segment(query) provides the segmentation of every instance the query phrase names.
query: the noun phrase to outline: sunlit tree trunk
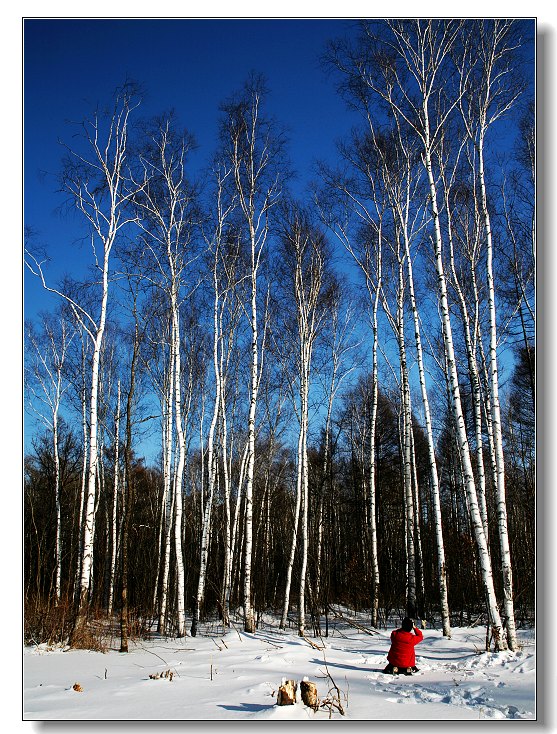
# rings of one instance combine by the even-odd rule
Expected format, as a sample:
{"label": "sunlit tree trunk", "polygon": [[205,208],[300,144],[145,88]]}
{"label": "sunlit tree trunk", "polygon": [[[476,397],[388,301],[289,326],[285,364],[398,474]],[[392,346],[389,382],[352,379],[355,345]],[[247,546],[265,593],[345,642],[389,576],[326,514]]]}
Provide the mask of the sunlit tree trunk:
{"label": "sunlit tree trunk", "polygon": [[408,287],[414,326],[420,388],[424,411],[429,463],[429,470],[433,508],[433,516],[435,532],[435,545],[437,556],[437,569],[439,588],[443,635],[451,638],[450,616],[448,594],[445,555],[442,524],[440,489],[435,451],[435,445],[427,385],[420,326],[420,320],[414,286],[413,267],[408,237],[405,237],[406,262],[408,275]]}
{"label": "sunlit tree trunk", "polygon": [[186,453],[186,444],[182,416],[181,366],[180,349],[180,327],[175,289],[172,289],[172,346],[174,354],[174,391],[175,423],[177,442],[177,464],[174,479],[174,545],[176,560],[177,601],[177,636],[181,637],[186,634],[185,621],[185,577],[183,539],[182,529],[183,515],[184,472]]}
{"label": "sunlit tree trunk", "polygon": [[[478,369],[476,354],[476,346],[481,340],[479,317],[479,298],[476,283],[476,274],[477,242],[469,242],[470,252],[470,261],[474,300],[474,318],[470,317],[469,310],[457,270],[455,262],[452,213],[449,195],[451,186],[442,169],[441,176],[444,186],[444,201],[446,209],[447,225],[447,237],[449,249],[452,283],[456,293],[462,316],[462,323],[472,394],[476,448],[477,474],[477,487],[478,501],[486,539],[489,549],[489,530],[486,495],[486,480],[484,464],[484,458],[481,384]],[[478,223],[474,223],[475,230]],[[477,231],[472,233],[473,238]]]}
{"label": "sunlit tree trunk", "polygon": [[304,636],[305,632],[306,598],[306,580],[307,574],[309,541],[308,534],[309,495],[308,488],[308,465],[307,442],[308,418],[309,374],[309,356],[304,356],[307,366],[302,368],[305,373],[301,382],[301,390],[304,394],[301,401],[301,419],[302,423],[300,432],[302,437],[301,444],[301,465],[299,470],[301,474],[301,498],[302,502],[301,515],[301,561],[299,595],[298,614],[298,632],[300,636]]}
{"label": "sunlit tree trunk", "polygon": [[117,398],[115,424],[114,453],[114,473],[113,496],[111,515],[111,534],[112,544],[109,574],[109,588],[108,611],[109,615],[112,615],[116,578],[116,564],[118,545],[118,509],[120,489],[120,468],[119,464],[120,460],[119,453],[120,445],[120,427],[121,393],[121,383],[118,379],[117,392]]}
{"label": "sunlit tree trunk", "polygon": [[222,614],[223,627],[230,627],[229,589],[230,587],[231,565],[232,560],[231,543],[232,532],[231,523],[231,487],[229,466],[228,445],[228,431],[225,400],[225,392],[224,385],[221,394],[222,436],[223,491],[224,507],[225,516],[224,521],[224,551],[223,578],[221,598]]}
{"label": "sunlit tree trunk", "polygon": [[240,463],[239,475],[236,496],[236,501],[232,521],[230,536],[230,545],[229,562],[225,569],[225,574],[223,584],[224,607],[230,614],[230,605],[233,588],[233,583],[234,565],[239,553],[238,548],[238,533],[240,521],[241,509],[242,501],[244,493],[244,486],[248,455],[248,444],[247,440],[244,446]]}
{"label": "sunlit tree trunk", "polygon": [[300,513],[302,502],[302,473],[303,439],[303,433],[301,428],[298,435],[297,452],[297,465],[296,498],[294,511],[292,540],[290,550],[289,559],[286,568],[286,578],[284,602],[280,626],[281,629],[285,629],[286,625],[290,599],[291,582],[297,544],[298,542],[298,532]]}
{"label": "sunlit tree trunk", "polygon": [[174,362],[174,350],[172,345],[169,350],[169,361],[163,389],[163,441],[162,445],[163,457],[163,492],[161,504],[161,557],[159,566],[161,578],[161,587],[158,620],[158,630],[160,634],[167,628],[167,610],[168,606],[171,541],[173,522],[174,498],[172,472],[172,460],[174,440],[173,423],[173,408]]}
{"label": "sunlit tree trunk", "polygon": [[503,577],[505,623],[507,634],[507,642],[510,650],[518,650],[518,644],[515,625],[513,592],[512,569],[508,531],[505,484],[505,471],[499,390],[497,347],[497,330],[494,277],[493,272],[493,255],[492,232],[487,200],[483,159],[483,135],[481,135],[479,150],[479,169],[481,198],[487,242],[487,275],[490,331],[490,367],[492,412],[497,474],[496,478],[498,527]]}
{"label": "sunlit tree trunk", "polygon": [[402,426],[402,434],[401,439],[403,463],[403,480],[405,503],[406,538],[407,558],[407,583],[406,610],[407,616],[414,618],[417,614],[416,544],[415,539],[415,518],[412,473],[412,412],[405,339],[404,304],[403,262],[402,259],[399,263],[399,286],[397,310],[397,337],[399,341]]}
{"label": "sunlit tree trunk", "polygon": [[371,622],[373,627],[378,628],[378,619],[380,584],[379,557],[378,550],[377,505],[376,450],[377,413],[378,409],[378,347],[379,343],[378,320],[378,309],[382,284],[382,231],[379,225],[376,257],[377,263],[377,281],[375,291],[372,296],[372,316],[371,320],[372,336],[372,398],[370,418],[370,441],[368,462],[369,482],[369,517],[370,539],[370,557],[372,577]]}
{"label": "sunlit tree trunk", "polygon": [[[81,358],[81,419],[83,439],[82,454],[82,467],[79,502],[79,534],[81,535],[85,510],[85,506],[88,451],[87,408],[86,367],[86,346],[84,341],[82,331]],[[81,576],[83,549],[81,542],[79,542],[78,553],[78,561],[76,567],[75,586],[76,594],[79,594],[79,583]]]}
{"label": "sunlit tree trunk", "polygon": [[244,628],[246,632],[255,633],[255,621],[252,603],[252,584],[251,577],[252,555],[253,515],[253,492],[255,457],[256,413],[258,389],[259,361],[257,310],[257,272],[255,268],[256,256],[254,247],[255,243],[255,236],[253,228],[250,233],[250,239],[252,243],[251,314],[251,329],[252,333],[251,350],[252,357],[250,395],[248,422],[248,453],[246,479],[245,512],[244,584]]}

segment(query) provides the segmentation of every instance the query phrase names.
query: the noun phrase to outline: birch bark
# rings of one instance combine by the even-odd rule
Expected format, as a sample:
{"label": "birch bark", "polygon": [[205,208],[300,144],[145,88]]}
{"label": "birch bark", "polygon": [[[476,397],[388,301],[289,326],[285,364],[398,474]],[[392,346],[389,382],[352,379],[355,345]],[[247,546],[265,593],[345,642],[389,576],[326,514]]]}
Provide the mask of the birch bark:
{"label": "birch bark", "polygon": [[117,391],[117,398],[115,424],[115,433],[114,444],[115,448],[114,463],[114,473],[113,496],[111,515],[111,534],[112,544],[109,575],[109,588],[108,611],[110,616],[113,610],[113,604],[116,579],[116,562],[118,546],[117,539],[118,513],[118,509],[120,489],[120,460],[119,456],[120,442],[120,416],[121,394],[121,382],[118,378]]}

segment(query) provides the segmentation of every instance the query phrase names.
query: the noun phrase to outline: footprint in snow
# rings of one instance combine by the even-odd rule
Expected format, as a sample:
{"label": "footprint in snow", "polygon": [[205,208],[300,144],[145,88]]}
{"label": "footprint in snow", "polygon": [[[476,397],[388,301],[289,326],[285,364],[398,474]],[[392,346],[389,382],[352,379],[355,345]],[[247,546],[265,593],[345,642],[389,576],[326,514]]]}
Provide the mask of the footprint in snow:
{"label": "footprint in snow", "polygon": [[441,703],[453,706],[458,706],[473,710],[478,711],[480,718],[489,719],[531,719],[531,713],[520,710],[515,706],[498,705],[482,686],[476,685],[469,687],[460,686],[445,688],[417,687],[411,690],[401,690],[397,696],[390,696],[386,700],[390,702],[402,704]]}

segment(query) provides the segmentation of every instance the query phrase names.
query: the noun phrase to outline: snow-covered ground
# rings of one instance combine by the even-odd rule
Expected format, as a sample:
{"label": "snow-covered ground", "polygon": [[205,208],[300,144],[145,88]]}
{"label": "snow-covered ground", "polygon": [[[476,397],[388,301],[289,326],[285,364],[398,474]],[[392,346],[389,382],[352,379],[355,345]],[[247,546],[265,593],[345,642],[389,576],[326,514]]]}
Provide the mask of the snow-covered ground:
{"label": "snow-covered ground", "polygon": [[[424,641],[416,648],[419,672],[412,677],[383,675],[391,628],[372,635],[346,621],[337,621],[326,639],[308,638],[318,649],[292,631],[281,632],[271,621],[252,635],[243,633],[240,626],[225,633],[216,627],[205,628],[203,635],[181,639],[159,638],[133,643],[128,654],[118,653],[116,644],[106,653],[34,646],[24,648],[24,720],[297,720],[301,719],[370,720],[460,720],[536,719],[536,661],[533,631],[519,631],[521,648],[518,652],[484,653],[485,628],[454,628],[452,639],[445,639],[439,630],[426,629]],[[335,708],[314,711],[299,701],[293,706],[276,706],[277,691],[283,677],[300,681],[305,677],[316,683],[320,700],[327,699],[333,681],[339,689],[344,716]],[[165,673],[167,677],[150,677]]]}

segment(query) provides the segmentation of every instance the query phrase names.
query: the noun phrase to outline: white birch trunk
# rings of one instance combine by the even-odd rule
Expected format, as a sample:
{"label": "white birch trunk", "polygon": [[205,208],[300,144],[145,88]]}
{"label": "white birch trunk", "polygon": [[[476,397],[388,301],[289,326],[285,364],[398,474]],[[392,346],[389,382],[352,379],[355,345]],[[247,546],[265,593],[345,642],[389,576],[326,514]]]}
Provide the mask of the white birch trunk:
{"label": "white birch trunk", "polygon": [[298,615],[298,629],[300,637],[305,634],[306,579],[307,573],[309,542],[308,532],[309,500],[308,452],[307,443],[310,381],[313,346],[322,317],[322,309],[318,309],[325,262],[320,237],[313,231],[309,223],[299,211],[294,211],[294,218],[286,223],[285,246],[292,259],[292,271],[286,275],[288,279],[292,278],[293,293],[289,290],[288,297],[294,296],[296,303],[296,318],[298,327],[299,395],[300,402],[297,480],[297,493],[293,537],[290,559],[287,571],[287,584],[281,626],[285,625],[288,610],[290,582],[297,541],[298,520],[301,507],[301,561]]}
{"label": "white birch trunk", "polygon": [[489,317],[489,382],[491,417],[490,436],[494,482],[497,500],[497,515],[503,579],[505,624],[507,632],[507,643],[512,650],[517,649],[512,582],[512,569],[508,536],[505,488],[505,474],[502,432],[500,412],[497,343],[496,301],[493,268],[493,248],[491,224],[486,187],[484,155],[485,149],[485,139],[489,126],[513,106],[519,95],[519,91],[509,86],[507,93],[502,93],[502,78],[511,72],[508,56],[515,49],[513,38],[508,36],[513,21],[503,20],[494,20],[482,23],[479,29],[478,54],[479,69],[482,75],[470,92],[475,98],[470,108],[474,114],[461,109],[468,134],[478,154],[478,174],[480,191],[479,206],[484,227],[486,244],[486,267]]}
{"label": "white birch trunk", "polygon": [[253,488],[255,457],[255,439],[256,429],[255,425],[258,388],[258,348],[257,299],[257,272],[255,266],[256,255],[255,250],[255,232],[251,230],[252,252],[251,303],[251,315],[252,349],[250,401],[248,420],[248,451],[246,485],[244,567],[244,630],[249,633],[255,633],[255,625],[254,612],[252,607],[251,592],[252,539],[253,529]]}
{"label": "white birch trunk", "polygon": [[282,615],[280,625],[280,629],[285,629],[286,625],[289,606],[292,573],[294,562],[297,543],[300,512],[302,504],[302,470],[303,438],[302,423],[300,419],[300,428],[298,436],[297,462],[296,500],[293,521],[293,533],[289,561],[286,570],[286,581],[284,602]]}
{"label": "white birch trunk", "polygon": [[298,629],[300,637],[305,635],[305,594],[308,554],[308,505],[309,501],[308,484],[308,466],[307,443],[308,411],[309,377],[309,362],[312,356],[307,353],[308,349],[304,347],[302,368],[303,376],[301,382],[301,465],[299,469],[301,473],[301,491],[302,513],[301,521],[302,560],[300,574],[300,583],[298,617]]}
{"label": "white birch trunk", "polygon": [[369,478],[369,496],[370,548],[372,579],[372,598],[371,621],[373,627],[378,628],[378,618],[380,583],[378,548],[377,513],[376,500],[376,454],[375,450],[378,404],[378,309],[380,294],[382,286],[382,242],[380,234],[378,245],[377,258],[377,281],[373,304],[372,327],[372,400],[370,422]]}
{"label": "white birch trunk", "polygon": [[186,447],[184,431],[182,421],[181,371],[179,318],[176,289],[173,287],[171,304],[172,312],[172,339],[174,355],[174,403],[178,458],[174,482],[174,504],[175,508],[174,529],[174,542],[176,558],[177,598],[177,636],[181,637],[186,635],[185,616],[185,575],[182,539],[183,505],[183,483]]}
{"label": "white birch trunk", "polygon": [[[425,597],[423,552],[422,550],[420,520],[421,516],[421,510],[419,486],[415,448],[414,431],[411,424],[411,440],[412,462],[412,480],[414,504],[415,549],[416,549],[416,579],[418,599],[423,601]],[[418,608],[419,612],[424,610]]]}
{"label": "white birch trunk", "polygon": [[403,332],[401,332],[400,338],[401,375],[402,421],[402,434],[401,441],[403,453],[403,477],[405,504],[406,539],[407,557],[407,593],[406,597],[407,615],[412,618],[416,617],[417,608],[416,585],[416,555],[415,551],[414,502],[412,484],[412,472],[411,409],[406,360],[406,352]]}
{"label": "white birch trunk", "polygon": [[30,407],[51,434],[54,471],[55,540],[54,553],[54,584],[50,591],[56,604],[61,600],[62,558],[62,519],[61,496],[61,470],[59,446],[59,415],[63,393],[65,392],[63,373],[67,350],[75,334],[68,338],[67,323],[61,311],[59,322],[47,316],[43,317],[41,334],[37,334],[33,325],[26,326],[25,340],[26,344],[25,367],[25,390],[30,399]]}
{"label": "white birch trunk", "polygon": [[121,393],[121,383],[118,379],[117,390],[117,400],[115,424],[115,441],[114,474],[113,497],[111,516],[111,532],[112,544],[109,574],[109,587],[108,614],[112,616],[114,595],[114,588],[116,581],[117,535],[117,523],[118,499],[120,490],[119,485],[119,471],[120,417]]}
{"label": "white birch trunk", "polygon": [[398,261],[398,282],[396,294],[396,318],[391,315],[385,295],[383,299],[384,309],[388,316],[397,342],[399,354],[400,384],[400,423],[399,427],[403,485],[405,528],[406,566],[406,615],[412,618],[416,616],[416,568],[415,545],[414,509],[412,482],[412,413],[406,351],[405,334],[404,304],[405,300],[404,259],[400,251],[400,245],[398,242],[395,254]]}
{"label": "white birch trunk", "polygon": [[425,420],[433,510],[433,516],[435,532],[435,541],[437,556],[437,567],[443,632],[444,636],[450,638],[451,634],[444,546],[439,482],[435,452],[435,445],[427,387],[420,327],[420,321],[414,289],[413,268],[408,236],[405,236],[405,245],[410,302],[414,324],[414,330],[417,354],[419,380]]}
{"label": "white birch trunk", "polygon": [[60,490],[60,464],[58,444],[58,423],[57,412],[53,416],[53,444],[55,472],[55,494],[56,516],[56,545],[55,549],[56,559],[55,582],[55,599],[58,600],[61,596],[61,513]]}
{"label": "white birch trunk", "polygon": [[442,253],[442,238],[437,201],[437,193],[432,163],[431,148],[429,136],[429,119],[426,99],[424,99],[423,111],[425,124],[424,129],[424,156],[429,185],[435,233],[434,244],[434,253],[443,330],[443,339],[447,360],[449,381],[458,440],[462,456],[464,480],[474,535],[478,551],[490,622],[493,632],[496,649],[504,649],[505,643],[501,636],[501,621],[495,593],[491,564],[480,511],[478,503],[461,401],[456,360],[454,350],[446,281]]}
{"label": "white birch trunk", "polygon": [[335,386],[338,367],[338,358],[333,347],[331,356],[333,365],[333,370],[331,376],[331,382],[329,388],[327,414],[325,425],[325,439],[323,465],[322,471],[323,477],[323,488],[319,499],[318,518],[316,576],[316,584],[315,595],[317,600],[320,601],[322,572],[321,567],[323,532],[323,515],[325,486],[328,480],[330,462],[331,444],[331,424],[333,404],[335,395]]}
{"label": "white birch trunk", "polygon": [[172,532],[174,500],[172,474],[172,458],[174,441],[173,424],[174,413],[173,408],[174,374],[175,367],[174,362],[174,350],[172,338],[169,353],[169,363],[167,381],[165,388],[166,392],[163,396],[164,419],[163,434],[163,493],[161,511],[161,560],[160,569],[162,581],[158,623],[158,631],[163,632],[167,626],[168,587],[171,547],[171,538]]}
{"label": "white birch trunk", "polygon": [[106,246],[103,264],[103,275],[102,279],[103,287],[99,324],[96,332],[92,360],[91,383],[89,418],[89,452],[87,485],[86,490],[84,528],[82,544],[82,562],[80,582],[80,590],[79,613],[80,619],[84,616],[89,600],[89,595],[93,569],[94,517],[95,512],[98,463],[98,400],[100,357],[105,328],[108,297],[108,279],[110,250],[114,239],[113,235]]}
{"label": "white birch trunk", "polygon": [[[80,492],[79,513],[79,534],[83,526],[85,508],[88,450],[87,411],[87,402],[85,382],[85,351],[83,346],[82,353],[82,376],[83,382],[81,394],[82,410],[83,455]],[[83,546],[79,541],[78,561],[76,569],[75,586],[77,593],[79,593],[79,584],[81,576],[83,552]]]}
{"label": "white birch trunk", "polygon": [[169,617],[168,613],[169,593],[170,562],[172,543],[172,534],[174,518],[175,497],[174,488],[174,483],[173,481],[167,492],[166,505],[164,509],[165,536],[163,556],[160,609],[158,626],[159,632],[165,632],[168,628]]}
{"label": "white birch trunk", "polygon": [[517,650],[517,641],[514,614],[512,571],[508,533],[505,488],[505,473],[499,393],[495,291],[493,271],[493,249],[491,225],[486,192],[483,154],[484,150],[483,128],[479,140],[479,172],[482,211],[484,220],[487,248],[487,276],[490,332],[490,348],[491,402],[497,474],[496,479],[497,501],[497,513],[503,580],[505,624],[507,632],[507,643],[511,650]]}
{"label": "white birch trunk", "polygon": [[223,584],[224,590],[225,609],[230,610],[230,600],[232,592],[233,580],[234,561],[236,556],[236,550],[241,507],[243,494],[243,489],[246,471],[249,446],[247,440],[241,458],[235,508],[233,516],[230,541],[230,555],[228,567],[225,569],[226,573]]}
{"label": "white birch trunk", "polygon": [[228,438],[227,421],[225,409],[225,391],[224,384],[221,393],[222,437],[223,486],[225,517],[224,542],[224,559],[223,580],[221,600],[223,627],[230,627],[229,591],[230,584],[232,553],[231,544],[232,531],[231,522],[231,496],[230,475],[228,463]]}
{"label": "white birch trunk", "polygon": [[486,485],[483,455],[483,441],[481,407],[481,385],[479,377],[476,355],[474,345],[476,340],[480,340],[478,312],[479,305],[475,280],[474,265],[472,275],[474,286],[474,293],[476,305],[476,311],[474,319],[474,338],[471,333],[468,309],[455,265],[452,232],[452,220],[451,211],[448,199],[448,191],[446,191],[445,201],[447,214],[447,226],[451,271],[455,290],[457,294],[461,312],[468,366],[472,390],[476,447],[477,473],[478,478],[477,485],[478,500],[487,544],[489,549],[489,529],[486,496]]}
{"label": "white birch trunk", "polygon": [[[378,88],[375,79],[358,70],[364,82],[385,100],[398,121],[402,118],[415,130],[423,145],[423,163],[426,170],[430,195],[429,199],[434,225],[434,255],[444,348],[447,365],[452,406],[463,467],[463,477],[473,530],[479,557],[488,613],[496,648],[501,650],[505,644],[501,636],[501,622],[495,593],[491,564],[478,501],[461,401],[457,367],[454,349],[446,279],[443,260],[443,242],[432,157],[433,153],[429,113],[430,100],[436,88],[438,73],[454,44],[462,23],[449,21],[434,27],[433,21],[398,21],[386,20],[387,25],[392,32],[392,47],[407,67],[411,78],[417,82],[420,95],[418,106],[411,99],[406,89],[396,79],[396,85],[387,85],[383,91]],[[435,134],[438,135],[448,116],[460,100],[456,99],[443,112]],[[410,112],[406,115],[393,97],[394,88],[401,90],[403,105],[409,105]]]}

